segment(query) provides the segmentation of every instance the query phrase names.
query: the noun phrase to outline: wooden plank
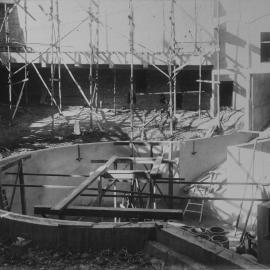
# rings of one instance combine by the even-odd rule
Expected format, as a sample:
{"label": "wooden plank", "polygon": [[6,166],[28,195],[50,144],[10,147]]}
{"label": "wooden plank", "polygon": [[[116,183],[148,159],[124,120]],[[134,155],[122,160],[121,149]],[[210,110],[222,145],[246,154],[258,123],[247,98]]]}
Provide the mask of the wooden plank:
{"label": "wooden plank", "polygon": [[0,0],[0,4],[15,4],[16,2],[16,0]]}
{"label": "wooden plank", "polygon": [[97,178],[106,171],[107,171],[110,166],[117,160],[117,156],[112,156],[107,163],[106,163],[100,167],[95,171],[90,173],[88,178],[83,182],[68,195],[66,197],[53,207],[54,210],[60,210],[66,207],[76,198],[80,195],[80,193],[84,191],[89,185],[96,181]]}
{"label": "wooden plank", "polygon": [[41,215],[58,215],[60,214],[66,216],[76,216],[99,217],[117,217],[128,218],[151,219],[160,219],[164,220],[171,219],[182,219],[183,215],[182,210],[164,209],[157,209],[135,208],[123,208],[101,207],[74,206],[60,210],[56,210],[50,206],[42,205],[38,205],[34,207],[34,214]]}
{"label": "wooden plank", "polygon": [[[132,161],[136,164],[152,164],[152,165],[156,162],[156,158],[146,157],[119,157],[117,161],[119,163],[130,163],[128,162]],[[102,159],[100,160],[91,160],[91,163],[104,163],[108,161],[109,160]],[[162,162],[165,163],[175,163],[175,161],[166,159],[163,159]]]}
{"label": "wooden plank", "polygon": [[113,178],[121,180],[129,179],[133,179],[135,177],[144,177],[146,180],[147,176],[147,173],[149,173],[149,171],[141,170],[108,170],[108,171],[104,173],[103,177],[106,178]]}
{"label": "wooden plank", "polygon": [[151,145],[156,146],[161,144],[161,142],[149,142],[139,141],[135,141],[129,142],[131,141],[118,141],[114,142],[114,145],[127,145],[127,146],[131,144],[129,143],[131,143],[135,145],[139,145],[146,146]]}
{"label": "wooden plank", "polygon": [[26,155],[21,155],[12,159],[13,160],[9,161],[2,165],[0,165],[0,172],[3,171],[4,171],[12,167],[17,165],[19,161],[24,160],[31,158],[31,154],[24,154]]}

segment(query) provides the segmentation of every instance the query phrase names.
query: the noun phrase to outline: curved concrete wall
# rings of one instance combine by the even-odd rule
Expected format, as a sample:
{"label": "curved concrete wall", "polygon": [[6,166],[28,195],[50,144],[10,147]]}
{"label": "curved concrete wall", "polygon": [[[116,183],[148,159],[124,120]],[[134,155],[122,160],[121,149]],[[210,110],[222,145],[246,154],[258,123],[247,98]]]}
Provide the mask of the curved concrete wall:
{"label": "curved concrete wall", "polygon": [[59,248],[64,247],[73,250],[87,251],[90,249],[96,251],[106,249],[119,250],[126,247],[130,252],[135,252],[143,249],[147,241],[156,239],[156,223],[150,222],[137,223],[133,224],[127,223],[122,223],[120,227],[118,224],[106,222],[98,223],[59,220],[40,218],[20,215],[0,210],[0,228],[7,238],[14,240],[19,236],[23,237],[27,239],[31,239],[33,244],[43,248]]}
{"label": "curved concrete wall", "polygon": [[[110,142],[108,143],[93,143],[80,145],[80,152],[81,160],[78,160],[78,145],[42,150],[31,152],[31,158],[24,161],[23,166],[24,173],[49,174],[80,174],[87,175],[92,171],[102,165],[100,164],[91,163],[91,160],[104,159],[108,159],[114,155],[121,157],[129,157],[131,154],[130,146],[116,145]],[[85,180],[85,177],[79,178],[56,177],[44,176],[29,176],[25,175],[25,184],[50,185],[57,185],[72,186],[69,188],[26,188],[26,193],[28,214],[33,214],[33,206],[38,204],[45,205],[54,205],[62,199],[63,197],[71,192],[73,186],[76,186],[80,183]],[[174,168],[174,177],[179,176],[178,161],[179,160],[180,146],[178,142],[172,142],[173,152],[172,157],[177,163]],[[154,156],[159,154],[163,151],[168,154],[169,144],[165,142],[157,146],[153,146],[153,152]],[[150,157],[150,146],[141,146],[136,146],[138,154],[143,157]],[[20,212],[20,199],[19,188],[17,188],[12,210],[16,212]],[[87,205],[96,198],[90,197],[78,197],[74,203],[78,204]],[[2,183],[5,184],[15,183],[16,175],[2,175]],[[129,188],[129,184],[122,183],[118,183],[117,188],[122,189]],[[10,199],[13,188],[6,188],[8,198]],[[160,168],[166,175],[167,171],[167,166],[165,165]],[[17,168],[14,167],[7,172],[17,172]],[[144,169],[143,165],[137,165],[136,169]],[[168,187],[160,185],[165,192]],[[2,163],[4,163],[13,158],[2,160]],[[105,179],[102,184],[106,185],[107,181]],[[97,183],[90,187],[97,187]],[[112,201],[112,199],[107,199],[107,202]],[[121,169],[120,165],[117,169]],[[86,192],[91,194],[91,191]]]}
{"label": "curved concrete wall", "polygon": [[[131,151],[128,145],[116,145],[111,141],[106,143],[96,143],[68,146],[31,152],[31,158],[24,161],[23,166],[24,173],[51,174],[80,174],[87,175],[102,164],[91,163],[91,160],[102,159],[108,159],[114,155],[122,157],[127,157],[131,155]],[[255,134],[247,133],[235,133],[233,134],[205,139],[190,140],[182,142],[178,141],[172,142],[159,142],[159,145],[153,146],[153,155],[156,156],[163,152],[167,159],[170,143],[172,146],[172,159],[175,161],[173,173],[174,177],[183,177],[188,181],[196,179],[202,174],[226,160],[227,146],[246,142],[253,138]],[[63,197],[71,192],[73,187],[85,180],[85,177],[79,178],[32,176],[25,175],[25,184],[50,185],[63,185],[67,187],[63,188],[44,187],[40,188],[26,188],[26,194],[27,214],[33,215],[33,205],[56,205]],[[150,144],[145,145],[136,145],[137,152],[139,156],[146,157],[150,157]],[[21,206],[19,188],[17,188],[12,209],[13,212],[21,213]],[[93,197],[82,197],[80,196],[72,203],[78,205],[89,205],[97,198]],[[16,175],[7,175],[3,173],[1,179],[3,184],[14,184],[16,180]],[[130,190],[129,183],[117,183],[117,189]],[[174,195],[181,195],[181,189],[184,185],[174,185]],[[166,164],[161,167],[161,172],[165,177],[168,176],[168,167]],[[159,185],[164,194],[168,194],[168,184]],[[5,188],[9,202],[10,200],[13,188]],[[104,203],[112,206],[113,202],[112,198],[104,198]],[[1,160],[0,165],[5,163],[13,159],[13,157]],[[17,172],[17,167],[13,167],[7,172]],[[141,165],[136,165],[135,169],[146,169]],[[126,165],[119,165],[118,169],[124,169]],[[78,146],[80,149],[80,160],[78,160]],[[161,202],[160,207],[166,207],[165,202]],[[107,183],[105,179],[102,186],[106,186]],[[97,187],[97,183],[91,186],[92,187]],[[86,193],[93,193],[91,190]]]}

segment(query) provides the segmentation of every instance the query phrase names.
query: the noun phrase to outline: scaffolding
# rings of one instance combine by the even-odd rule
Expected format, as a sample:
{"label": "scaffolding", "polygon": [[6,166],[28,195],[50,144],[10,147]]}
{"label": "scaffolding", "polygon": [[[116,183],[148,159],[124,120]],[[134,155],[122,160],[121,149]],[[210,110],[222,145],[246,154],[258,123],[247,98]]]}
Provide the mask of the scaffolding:
{"label": "scaffolding", "polygon": [[[100,26],[104,27],[106,30],[111,29],[107,24],[103,24],[100,19],[100,5],[99,1],[89,0],[88,16],[66,34],[61,36],[61,23],[59,11],[59,0],[50,0],[50,11],[47,15],[51,23],[50,43],[50,47],[40,53],[40,57],[50,52],[50,86],[48,86],[34,63],[36,59],[29,61],[27,53],[27,26],[28,28],[27,17],[29,16],[34,19],[27,9],[27,0],[24,0],[25,26],[25,44],[19,45],[25,52],[24,61],[24,66],[12,73],[12,68],[11,53],[13,44],[10,42],[9,27],[9,16],[20,1],[15,1],[15,4],[9,6],[5,3],[5,14],[2,27],[5,32],[5,40],[8,59],[6,67],[8,71],[8,80],[9,108],[12,121],[15,116],[24,93],[27,87],[28,75],[28,66],[32,65],[51,99],[51,105],[56,106],[59,113],[62,112],[61,66],[65,67],[72,80],[78,89],[84,101],[90,109],[90,129],[93,129],[93,108],[97,109],[101,104],[99,92],[99,60],[102,54],[100,51]],[[186,93],[198,93],[198,116],[201,118],[203,85],[206,83],[212,84],[213,91],[217,87],[216,91],[217,99],[217,115],[218,123],[220,120],[220,73],[219,24],[215,30],[215,42],[217,81],[213,77],[211,81],[203,80],[202,69],[204,58],[209,52],[203,53],[200,49],[200,41],[198,41],[198,7],[197,0],[194,0],[194,28],[195,36],[194,44],[195,50],[190,54],[199,56],[198,90],[181,92],[177,92],[177,76],[186,66],[190,64],[188,61],[180,66],[175,59],[181,58],[181,53],[178,47],[182,42],[177,41],[176,36],[175,7],[177,0],[170,0],[170,7],[169,15],[170,27],[170,37],[167,61],[168,68],[168,72],[166,72],[152,62],[144,59],[147,63],[163,74],[167,78],[169,89],[161,94],[169,95],[168,113],[169,117],[170,135],[172,138],[174,126],[173,122],[177,111],[177,94],[182,95]],[[81,26],[87,20],[89,24],[89,97],[86,96],[83,89],[63,59],[63,55],[61,51],[61,41]],[[130,114],[130,139],[133,140],[134,134],[134,100],[136,96],[134,82],[134,57],[138,57],[135,48],[135,44],[150,52],[152,51],[142,44],[135,41],[134,37],[135,29],[135,25],[133,1],[129,0],[129,13],[128,17],[129,27],[129,36],[121,35],[128,39],[129,44],[130,64],[130,88],[129,92]],[[22,70],[24,70],[24,79],[18,83],[22,83],[22,88],[13,111],[13,77]],[[109,58],[110,65],[113,69],[113,95],[114,111],[116,115],[116,71],[111,63]],[[52,124],[55,122],[52,114]],[[164,9],[163,4],[163,15],[165,18]],[[214,0],[217,4],[220,0]],[[27,94],[25,98],[27,104]],[[208,45],[212,48],[212,44]]]}

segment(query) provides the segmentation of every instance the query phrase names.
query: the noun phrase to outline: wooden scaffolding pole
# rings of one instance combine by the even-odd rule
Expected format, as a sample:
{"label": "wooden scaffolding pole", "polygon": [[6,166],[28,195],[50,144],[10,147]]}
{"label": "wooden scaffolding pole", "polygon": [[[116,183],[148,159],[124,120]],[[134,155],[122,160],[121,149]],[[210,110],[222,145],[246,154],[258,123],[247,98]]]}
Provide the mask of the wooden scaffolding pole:
{"label": "wooden scaffolding pole", "polygon": [[130,66],[130,95],[129,93],[130,98],[129,103],[130,101],[130,124],[131,126],[130,139],[133,140],[134,124],[133,122],[134,120],[133,112],[134,108],[134,70],[133,62],[134,52],[134,30],[135,26],[134,22],[134,18],[133,1],[131,0],[129,0],[129,7],[130,11],[129,16],[130,36],[130,41],[129,39],[130,47],[130,61],[131,59]]}
{"label": "wooden scaffolding pole", "polygon": [[[51,29],[51,45],[50,43],[51,57],[50,69],[51,77],[51,92],[52,98],[51,96],[51,106],[53,106],[53,102],[52,97],[54,97],[55,99],[54,82],[54,45],[55,47],[54,40],[54,11],[53,0],[51,0],[50,7],[50,11]],[[52,121],[51,126],[51,130],[53,136],[54,134],[54,115],[52,111],[51,116]]]}
{"label": "wooden scaffolding pole", "polygon": [[174,8],[175,0],[172,0],[171,9],[171,32],[172,30],[171,35],[172,43],[171,41],[172,49],[172,56],[173,74],[174,75],[173,80],[173,115],[177,114],[176,113],[176,104],[177,92],[176,85],[177,79],[176,81],[177,76],[175,74],[176,72],[175,58],[176,52],[175,54],[176,48],[176,32],[175,17]]}
{"label": "wooden scaffolding pole", "polygon": [[[172,65],[173,67],[175,60],[175,29],[174,12],[174,8],[175,0],[171,0],[170,20],[171,24],[170,44],[169,55],[169,92],[170,96],[169,103],[170,125],[170,135],[173,135],[173,86],[174,77],[173,79]],[[175,94],[176,96],[176,91]]]}
{"label": "wooden scaffolding pole", "polygon": [[200,55],[200,59],[199,72],[199,118],[201,118],[201,102],[202,86],[202,58]]}
{"label": "wooden scaffolding pole", "polygon": [[116,70],[114,67],[113,72],[113,87],[114,101],[114,114],[116,117]]}
{"label": "wooden scaffolding pole", "polygon": [[98,1],[96,4],[96,50],[95,55],[96,59],[95,74],[95,103],[96,111],[98,107],[99,89],[99,23],[100,25],[99,16],[99,0]]}
{"label": "wooden scaffolding pole", "polygon": [[92,27],[93,23],[92,6],[92,0],[90,0],[89,3],[89,12],[88,10],[89,16],[89,46],[90,52],[89,71],[89,103],[91,104],[90,111],[90,129],[93,129],[93,118],[92,113],[93,89],[93,53],[94,55],[93,48],[93,38]]}
{"label": "wooden scaffolding pole", "polygon": [[219,0],[217,0],[217,14],[218,24],[216,30],[217,37],[216,40],[216,46],[217,64],[217,82],[218,80],[217,89],[217,120],[219,128],[220,126],[220,18],[219,7],[220,3]]}
{"label": "wooden scaffolding pole", "polygon": [[56,0],[56,13],[57,31],[57,40],[54,42],[56,42],[57,50],[58,71],[58,79],[57,77],[58,85],[58,89],[59,103],[59,107],[62,112],[62,91],[61,86],[62,88],[61,81],[61,32],[60,34],[61,27],[60,29],[61,24],[59,12],[59,0]]}
{"label": "wooden scaffolding pole", "polygon": [[10,42],[9,23],[9,19],[10,9],[9,9],[7,4],[4,4],[5,16],[4,26],[5,30],[5,40],[7,48],[8,60],[8,84],[9,102],[9,107],[10,121],[10,125],[12,122],[12,76],[11,63],[11,59]]}
{"label": "wooden scaffolding pole", "polygon": [[[25,79],[27,79],[28,75],[28,65],[27,67],[28,61],[27,47],[28,39],[28,18],[27,20],[28,14],[27,16],[28,11],[27,0],[24,0],[24,8],[25,14],[24,21],[24,38],[25,42],[24,46],[25,58],[25,70],[24,68],[25,74]],[[25,87],[25,104],[27,107],[28,103],[28,86],[27,84],[23,87]]]}

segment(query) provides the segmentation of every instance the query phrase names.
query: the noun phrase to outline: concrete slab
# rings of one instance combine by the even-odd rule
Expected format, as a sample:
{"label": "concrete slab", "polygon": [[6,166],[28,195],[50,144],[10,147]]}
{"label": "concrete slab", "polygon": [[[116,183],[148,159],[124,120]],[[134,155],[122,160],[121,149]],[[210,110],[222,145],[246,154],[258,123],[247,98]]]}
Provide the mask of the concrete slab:
{"label": "concrete slab", "polygon": [[186,231],[181,230],[171,226],[157,230],[157,241],[166,246],[172,249],[178,253],[194,258],[195,255],[197,261],[206,265],[212,267],[220,269],[267,269],[265,266],[255,263],[246,259],[232,251],[224,248],[211,242],[207,240],[203,239],[198,240],[194,235]]}

